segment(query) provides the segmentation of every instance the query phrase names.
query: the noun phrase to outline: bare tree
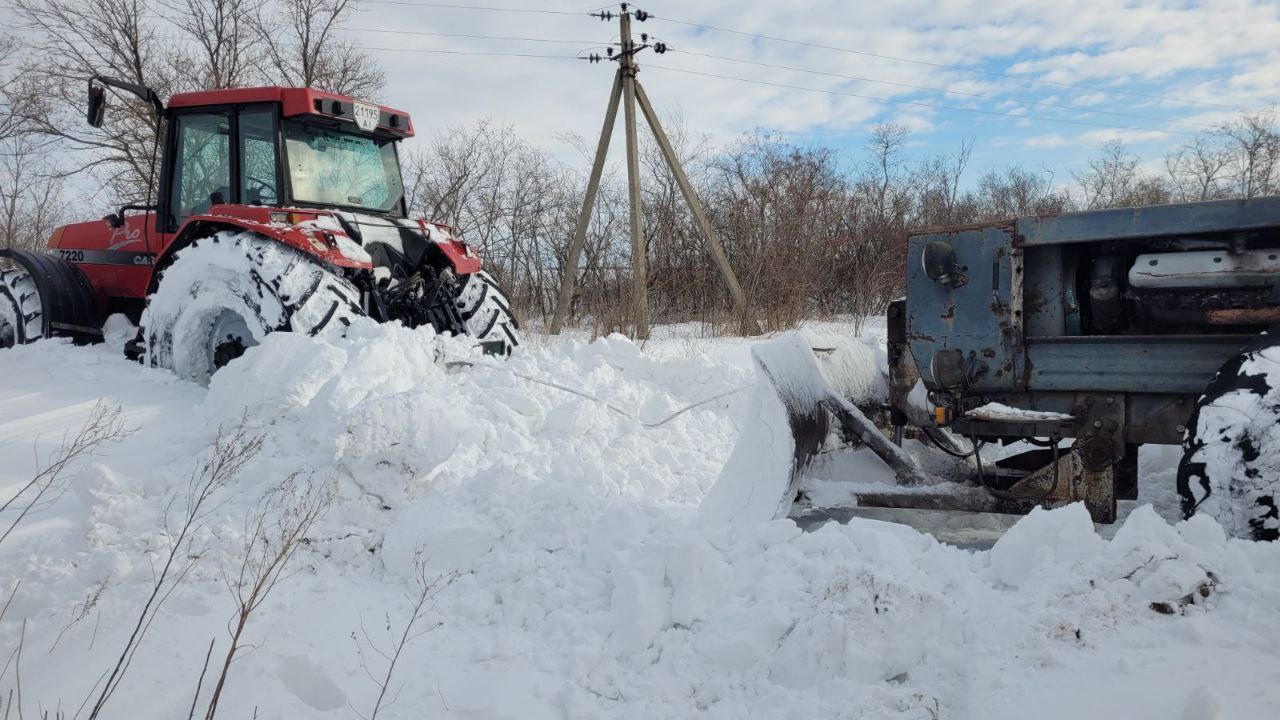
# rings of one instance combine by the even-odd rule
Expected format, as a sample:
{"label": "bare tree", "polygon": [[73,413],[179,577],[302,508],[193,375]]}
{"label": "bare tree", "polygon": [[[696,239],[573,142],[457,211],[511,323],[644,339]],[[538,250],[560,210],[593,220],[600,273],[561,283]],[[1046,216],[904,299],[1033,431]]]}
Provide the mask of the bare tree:
{"label": "bare tree", "polygon": [[175,27],[194,40],[198,47],[187,62],[192,68],[192,74],[196,76],[195,84],[204,89],[234,88],[251,84],[262,79],[263,71],[261,37],[254,22],[256,9],[262,4],[251,0],[164,0],[169,11],[168,19]]}
{"label": "bare tree", "polygon": [[22,50],[22,45],[14,36],[0,33],[0,140],[7,140],[21,132],[21,117],[16,113],[11,95],[21,72],[21,67],[13,67]]}
{"label": "bare tree", "polygon": [[256,28],[273,75],[284,84],[305,86],[363,98],[376,98],[381,94],[385,81],[384,72],[373,60],[354,45],[338,37],[336,32],[340,25],[358,10],[358,0],[278,0],[275,9],[266,11],[256,19]]}
{"label": "bare tree", "polygon": [[1277,127],[1274,110],[1243,115],[1234,121],[1223,124],[1218,131],[1230,147],[1234,195],[1245,198],[1280,192],[1280,131]]}
{"label": "bare tree", "polygon": [[1036,173],[1016,166],[1000,171],[989,171],[980,178],[973,199],[976,206],[976,220],[1004,220],[1020,216],[1062,213],[1071,207],[1070,200],[1065,193],[1055,190],[1051,173]]}
{"label": "bare tree", "polygon": [[37,138],[27,135],[17,135],[0,142],[0,248],[36,249],[44,246],[53,230],[66,219],[66,205],[64,195],[64,178],[48,158],[48,154]]}
{"label": "bare tree", "polygon": [[955,154],[937,156],[925,162],[919,173],[920,195],[918,213],[923,224],[928,226],[951,225],[965,221],[960,187],[974,147],[974,139],[962,138]]}
{"label": "bare tree", "polygon": [[1161,178],[1142,175],[1139,169],[1140,159],[1129,151],[1122,141],[1115,140],[1104,143],[1100,156],[1088,162],[1088,171],[1073,175],[1084,197],[1084,206],[1088,209],[1100,209],[1158,204],[1171,200],[1171,194]]}
{"label": "bare tree", "polygon": [[88,171],[106,188],[113,199],[139,199],[156,181],[152,160],[161,132],[160,122],[148,105],[130,96],[116,96],[120,107],[108,114],[102,128],[90,128],[83,119],[87,79],[98,73],[153,88],[165,96],[183,85],[174,54],[155,27],[156,9],[149,0],[12,0],[13,8],[22,21],[38,33],[28,46],[33,58],[12,92],[14,112],[29,130],[65,154],[85,153],[91,159],[77,164],[75,172]]}
{"label": "bare tree", "polygon": [[1229,191],[1227,184],[1232,162],[1232,153],[1218,138],[1197,136],[1165,157],[1166,171],[1179,199],[1201,201],[1224,197]]}

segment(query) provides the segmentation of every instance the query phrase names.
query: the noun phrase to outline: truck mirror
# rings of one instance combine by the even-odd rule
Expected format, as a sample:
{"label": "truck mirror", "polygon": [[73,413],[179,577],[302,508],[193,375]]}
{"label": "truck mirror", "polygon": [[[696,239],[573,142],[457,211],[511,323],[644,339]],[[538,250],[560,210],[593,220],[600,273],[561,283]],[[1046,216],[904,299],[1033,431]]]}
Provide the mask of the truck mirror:
{"label": "truck mirror", "polygon": [[967,283],[967,278],[960,272],[961,268],[957,266],[955,250],[948,242],[938,240],[930,242],[925,246],[922,257],[923,269],[927,277],[941,284],[951,287],[959,287]]}
{"label": "truck mirror", "polygon": [[95,128],[99,128],[103,125],[105,106],[105,90],[103,87],[94,85],[90,80],[87,111],[87,121],[90,126]]}

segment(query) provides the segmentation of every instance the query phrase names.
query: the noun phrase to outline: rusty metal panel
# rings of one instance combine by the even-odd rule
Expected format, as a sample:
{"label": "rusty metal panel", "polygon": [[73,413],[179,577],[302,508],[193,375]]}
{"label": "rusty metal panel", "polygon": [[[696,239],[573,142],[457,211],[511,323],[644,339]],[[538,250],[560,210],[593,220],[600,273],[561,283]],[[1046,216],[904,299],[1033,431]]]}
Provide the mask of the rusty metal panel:
{"label": "rusty metal panel", "polygon": [[1064,264],[1062,247],[1058,246],[1028,248],[1024,249],[1026,272],[1023,295],[1024,322],[1027,337],[1067,335],[1067,307],[1064,299],[1068,297],[1066,289],[1073,284],[1073,279],[1065,275],[1068,267]]}
{"label": "rusty metal panel", "polygon": [[[1025,362],[1022,338],[1021,253],[1014,248],[1011,225],[913,236],[908,244],[907,273],[906,333],[910,351],[925,382],[932,389],[958,385],[971,392],[997,392],[1018,390],[1024,383]],[[942,240],[954,247],[957,265],[966,281],[957,287],[929,279],[922,258],[927,244]]]}
{"label": "rusty metal panel", "polygon": [[1029,389],[1036,391],[1060,390],[1152,393],[1199,394],[1221,365],[1238,353],[1243,346],[1255,338],[1251,335],[1202,335],[1198,336],[1074,336],[1033,338],[1028,342]]}
{"label": "rusty metal panel", "polygon": [[1243,200],[1229,200],[1074,213],[1051,216],[1024,218],[1016,221],[1016,230],[1020,244],[1028,246],[1132,239],[1148,237],[1179,236],[1280,227],[1280,197],[1262,197]]}

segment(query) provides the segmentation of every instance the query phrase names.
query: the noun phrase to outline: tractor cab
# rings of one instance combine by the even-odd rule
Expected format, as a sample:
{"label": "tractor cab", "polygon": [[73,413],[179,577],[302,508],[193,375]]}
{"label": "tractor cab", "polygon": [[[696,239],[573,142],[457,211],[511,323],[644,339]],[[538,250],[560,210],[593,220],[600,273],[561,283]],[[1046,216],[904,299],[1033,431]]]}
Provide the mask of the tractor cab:
{"label": "tractor cab", "polygon": [[159,233],[176,233],[187,219],[204,214],[217,204],[302,208],[329,208],[403,219],[407,213],[396,142],[413,134],[411,120],[404,112],[306,88],[267,87],[175,94],[164,113],[168,119],[155,229]]}

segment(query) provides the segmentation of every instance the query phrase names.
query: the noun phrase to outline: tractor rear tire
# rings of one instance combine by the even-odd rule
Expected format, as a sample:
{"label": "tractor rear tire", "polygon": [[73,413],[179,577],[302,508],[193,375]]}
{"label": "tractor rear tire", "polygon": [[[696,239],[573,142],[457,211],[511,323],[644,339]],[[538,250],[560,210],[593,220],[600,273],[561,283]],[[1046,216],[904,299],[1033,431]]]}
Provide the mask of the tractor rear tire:
{"label": "tractor rear tire", "polygon": [[353,319],[366,315],[359,304],[360,293],[352,284],[316,260],[292,248],[249,232],[226,231],[197,240],[177,252],[173,261],[163,269],[155,291],[149,297],[141,321],[144,363],[152,367],[169,369],[184,378],[206,385],[213,373],[259,343],[270,332],[289,331],[324,337],[342,337]]}
{"label": "tractor rear tire", "polygon": [[492,276],[485,272],[481,271],[464,276],[461,281],[463,285],[457,296],[456,305],[470,335],[489,353],[507,356],[520,344],[518,322],[510,308],[510,303]]}
{"label": "tractor rear tire", "polygon": [[9,348],[18,345],[31,343],[43,337],[43,309],[40,294],[35,282],[28,271],[20,266],[5,270],[0,270],[0,348]]}
{"label": "tractor rear tire", "polygon": [[1280,540],[1280,516],[1277,509],[1280,491],[1280,338],[1266,333],[1221,367],[1198,401],[1189,421],[1176,481],[1185,517],[1202,512],[1216,518],[1230,536],[1263,541]]}

